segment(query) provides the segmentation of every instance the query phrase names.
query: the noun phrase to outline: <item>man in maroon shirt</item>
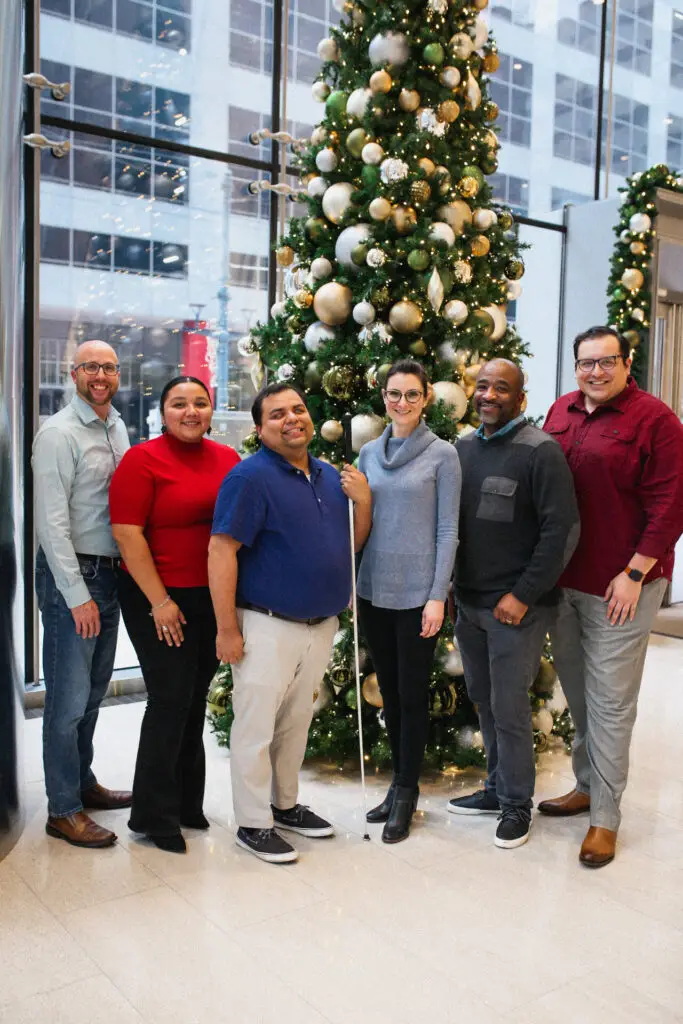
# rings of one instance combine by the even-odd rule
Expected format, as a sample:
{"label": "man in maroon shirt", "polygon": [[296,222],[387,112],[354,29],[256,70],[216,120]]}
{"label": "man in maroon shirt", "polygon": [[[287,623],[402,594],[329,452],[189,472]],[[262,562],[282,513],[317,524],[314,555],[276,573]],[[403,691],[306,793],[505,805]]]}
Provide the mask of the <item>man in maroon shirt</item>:
{"label": "man in maroon shirt", "polygon": [[576,376],[580,390],[561,397],[550,409],[544,428],[560,442],[574,478],[582,526],[578,547],[559,583],[563,591],[555,625],[551,633],[556,667],[576,726],[572,760],[577,786],[567,795],[540,803],[539,812],[562,817],[590,810],[590,826],[580,852],[580,860],[589,867],[600,867],[613,860],[620,817],[619,804],[627,782],[629,750],[650,630],[672,576],[675,543],[683,531],[683,424],[663,402],[640,389],[629,375],[631,361],[628,343],[609,327],[594,327],[578,336],[574,344]]}

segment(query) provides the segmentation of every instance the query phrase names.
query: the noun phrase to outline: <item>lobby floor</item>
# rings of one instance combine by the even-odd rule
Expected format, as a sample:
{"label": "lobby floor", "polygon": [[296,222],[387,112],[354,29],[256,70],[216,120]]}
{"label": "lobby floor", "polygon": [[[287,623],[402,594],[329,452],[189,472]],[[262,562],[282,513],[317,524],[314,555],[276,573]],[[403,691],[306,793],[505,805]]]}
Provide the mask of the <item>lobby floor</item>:
{"label": "lobby floor", "polygon": [[[617,860],[593,873],[579,865],[576,854],[587,825],[585,817],[555,821],[535,817],[530,843],[509,852],[492,846],[495,818],[457,818],[445,812],[448,797],[477,786],[479,773],[458,773],[426,783],[412,836],[401,845],[382,846],[377,825],[364,843],[359,787],[355,777],[333,771],[304,771],[301,798],[338,824],[337,837],[321,841],[295,839],[302,855],[297,865],[268,866],[234,845],[228,758],[207,732],[209,834],[189,833],[186,857],[162,853],[127,832],[127,811],[95,815],[118,831],[120,843],[105,851],[78,850],[45,836],[39,719],[25,722],[27,827],[18,845],[0,866],[0,1023],[5,1024],[356,1024],[415,1024],[419,1022],[478,1024],[663,1024],[683,1020],[683,640],[652,638],[642,694]],[[143,704],[103,709],[96,737],[96,766],[103,784],[121,788],[130,782]],[[558,794],[571,787],[570,759],[559,752],[542,757],[536,798]],[[370,800],[384,792],[385,779],[372,777]]]}

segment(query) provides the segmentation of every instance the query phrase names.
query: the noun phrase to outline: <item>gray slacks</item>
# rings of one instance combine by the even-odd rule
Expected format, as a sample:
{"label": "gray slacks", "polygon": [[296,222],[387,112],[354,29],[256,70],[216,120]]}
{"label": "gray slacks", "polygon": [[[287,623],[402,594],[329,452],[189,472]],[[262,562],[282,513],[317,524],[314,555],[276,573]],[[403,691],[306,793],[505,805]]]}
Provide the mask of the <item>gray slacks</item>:
{"label": "gray slacks", "polygon": [[551,632],[555,664],[576,728],[573,750],[573,765],[577,790],[591,795],[590,825],[617,831],[621,820],[620,803],[628,778],[630,742],[637,712],[637,705],[650,631],[665,594],[668,581],[661,579],[644,586],[634,621],[613,627],[607,619],[607,606],[602,598],[572,589],[563,590],[558,614]]}

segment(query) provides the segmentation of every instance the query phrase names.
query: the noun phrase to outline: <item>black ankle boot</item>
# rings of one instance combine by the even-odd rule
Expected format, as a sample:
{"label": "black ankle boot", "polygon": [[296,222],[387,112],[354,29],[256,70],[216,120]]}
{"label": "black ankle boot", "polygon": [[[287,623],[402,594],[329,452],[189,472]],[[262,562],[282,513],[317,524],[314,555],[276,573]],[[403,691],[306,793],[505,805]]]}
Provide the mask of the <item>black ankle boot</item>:
{"label": "black ankle boot", "polygon": [[176,834],[163,836],[159,835],[148,835],[148,837],[155,846],[163,851],[181,854],[186,853],[186,843],[184,838],[180,832]]}
{"label": "black ankle boot", "polygon": [[382,833],[382,841],[386,843],[396,843],[408,838],[412,817],[417,805],[419,794],[419,787],[396,787],[394,799],[391,811]]}
{"label": "black ankle boot", "polygon": [[393,805],[396,788],[396,782],[393,780],[384,799],[381,803],[367,812],[366,820],[371,823],[378,823],[387,822]]}

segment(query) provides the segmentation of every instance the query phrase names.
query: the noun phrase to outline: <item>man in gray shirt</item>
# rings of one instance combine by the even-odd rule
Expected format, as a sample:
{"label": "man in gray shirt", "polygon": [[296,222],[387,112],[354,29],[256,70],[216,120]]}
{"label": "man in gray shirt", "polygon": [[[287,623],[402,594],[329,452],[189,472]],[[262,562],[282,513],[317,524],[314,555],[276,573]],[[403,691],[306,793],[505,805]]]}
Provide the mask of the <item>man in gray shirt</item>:
{"label": "man in gray shirt", "polygon": [[108,790],[98,784],[92,769],[94,731],[100,706],[113,671],[119,621],[115,571],[119,561],[109,519],[108,491],[112,474],[129,446],[127,429],[111,402],[119,386],[120,370],[115,351],[103,341],[87,341],[77,349],[71,374],[77,390],[69,405],[46,420],[37,433],[33,447],[36,528],[39,545],[36,563],[36,589],[44,626],[43,658],[46,692],[43,728],[44,771],[48,801],[47,834],[81,847],[104,847],[115,843],[117,836],[91,819],[84,810],[130,807],[131,793]]}

